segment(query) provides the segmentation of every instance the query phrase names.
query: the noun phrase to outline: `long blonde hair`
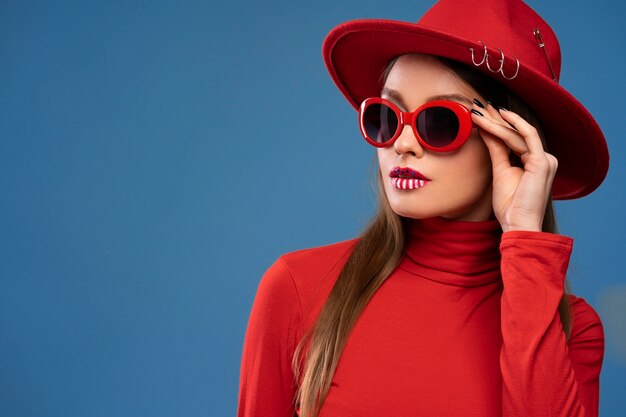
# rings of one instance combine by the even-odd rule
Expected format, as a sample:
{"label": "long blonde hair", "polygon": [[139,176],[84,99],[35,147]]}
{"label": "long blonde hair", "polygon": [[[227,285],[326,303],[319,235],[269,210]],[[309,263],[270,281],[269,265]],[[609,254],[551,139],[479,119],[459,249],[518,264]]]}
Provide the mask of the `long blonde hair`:
{"label": "long blonde hair", "polygon": [[[406,219],[393,211],[387,199],[380,170],[376,168],[378,208],[375,214],[360,235],[354,248],[342,269],[314,324],[307,331],[297,345],[293,356],[292,367],[296,381],[300,381],[294,401],[300,407],[300,417],[317,417],[328,392],[337,365],[352,328],[365,307],[382,284],[396,268],[404,255],[406,232]],[[524,102],[494,80],[457,62],[437,58],[446,66],[475,88],[481,95],[496,105],[501,105],[519,114],[538,129],[545,147],[545,141],[539,122]],[[572,322],[571,310],[568,295],[572,291],[566,278],[564,292],[559,305],[560,318],[568,341],[570,337]],[[547,205],[542,227],[542,231],[556,233],[557,226],[551,198]],[[384,84],[391,69],[398,57],[391,60],[381,75],[381,86]],[[513,154],[511,161],[521,167],[521,161]]]}

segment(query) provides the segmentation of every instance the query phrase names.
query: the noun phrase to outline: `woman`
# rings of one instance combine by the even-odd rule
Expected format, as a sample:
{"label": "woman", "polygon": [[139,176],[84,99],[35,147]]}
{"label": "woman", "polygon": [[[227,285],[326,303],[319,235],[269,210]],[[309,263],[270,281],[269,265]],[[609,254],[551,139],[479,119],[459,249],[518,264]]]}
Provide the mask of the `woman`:
{"label": "woman", "polygon": [[603,136],[595,121],[579,102],[559,86],[560,53],[556,36],[542,18],[520,1],[450,0],[437,2],[417,24],[385,20],[356,20],[339,25],[328,34],[323,46],[324,60],[334,81],[352,105],[359,110],[359,125],[365,140],[377,149],[380,207],[374,218],[359,238],[282,255],[267,271],[259,286],[247,330],[242,359],[238,416],[253,416],[597,416],[604,341],[601,319],[585,300],[569,293],[566,275],[573,239],[556,233],[551,199],[581,198],[599,186],[608,171],[608,154]]}

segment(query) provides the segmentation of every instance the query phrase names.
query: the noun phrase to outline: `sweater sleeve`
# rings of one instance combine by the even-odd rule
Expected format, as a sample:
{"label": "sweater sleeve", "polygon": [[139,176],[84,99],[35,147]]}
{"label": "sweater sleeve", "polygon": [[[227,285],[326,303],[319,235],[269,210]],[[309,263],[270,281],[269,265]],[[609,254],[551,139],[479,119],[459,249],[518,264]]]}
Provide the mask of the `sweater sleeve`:
{"label": "sweater sleeve", "polygon": [[291,367],[291,362],[296,342],[297,329],[301,320],[301,307],[296,287],[293,279],[283,260],[279,258],[267,270],[260,281],[250,314],[244,342],[240,372],[240,381],[237,417],[293,417],[295,412],[294,402],[295,390],[294,376]]}
{"label": "sweater sleeve", "polygon": [[500,363],[503,381],[502,402],[502,416],[597,417],[599,404],[599,379],[604,353],[604,337],[602,324],[598,315],[581,297],[572,301],[573,330],[568,342],[557,310],[564,291],[564,282],[574,239],[565,236],[544,232],[510,231],[503,234],[500,246],[502,256],[501,269],[504,288],[501,300],[501,326],[503,342],[500,354]]}

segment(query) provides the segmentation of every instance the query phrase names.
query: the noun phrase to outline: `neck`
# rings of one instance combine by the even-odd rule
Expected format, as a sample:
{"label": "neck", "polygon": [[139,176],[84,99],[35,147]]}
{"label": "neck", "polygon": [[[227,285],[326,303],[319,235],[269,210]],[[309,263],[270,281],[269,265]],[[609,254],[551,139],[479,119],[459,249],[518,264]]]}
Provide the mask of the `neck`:
{"label": "neck", "polygon": [[406,257],[402,264],[403,268],[420,275],[452,285],[467,286],[473,286],[482,285],[500,280],[499,268],[500,264],[499,244],[502,232],[499,222],[495,219],[480,221],[466,221],[452,220],[441,217],[434,217],[426,219],[406,219],[407,238],[406,243]]}

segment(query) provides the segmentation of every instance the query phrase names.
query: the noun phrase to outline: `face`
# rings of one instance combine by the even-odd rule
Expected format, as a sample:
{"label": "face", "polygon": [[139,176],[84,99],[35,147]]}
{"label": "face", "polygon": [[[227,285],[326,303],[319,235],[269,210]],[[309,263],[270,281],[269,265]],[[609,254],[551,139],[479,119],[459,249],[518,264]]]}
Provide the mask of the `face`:
{"label": "face", "polygon": [[[491,162],[487,148],[479,134],[477,129],[473,127],[471,136],[463,146],[451,152],[441,153],[428,150],[418,142],[410,125],[405,125],[400,135],[392,145],[384,148],[378,148],[378,159],[386,195],[393,211],[401,216],[420,219],[438,216],[456,220],[469,221],[480,221],[493,218],[491,191]],[[436,97],[449,96],[449,100],[456,101],[471,109],[473,97],[486,102],[475,90],[453,72],[433,58],[426,56],[405,56],[400,57],[393,66],[385,83],[381,97],[393,102],[403,111],[411,111]],[[394,167],[410,168],[421,173],[430,180],[425,182],[423,186],[413,189],[403,189],[395,187],[389,174]]]}

